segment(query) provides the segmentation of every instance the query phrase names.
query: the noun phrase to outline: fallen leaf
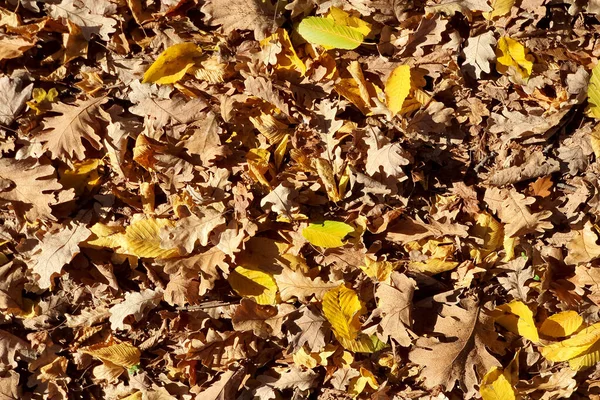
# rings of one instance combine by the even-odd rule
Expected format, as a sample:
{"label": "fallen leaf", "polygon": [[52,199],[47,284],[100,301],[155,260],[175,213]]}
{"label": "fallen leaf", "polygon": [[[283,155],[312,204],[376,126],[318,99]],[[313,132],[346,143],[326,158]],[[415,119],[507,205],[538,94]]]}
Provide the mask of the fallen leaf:
{"label": "fallen leaf", "polygon": [[354,231],[354,228],[347,224],[342,222],[325,220],[321,223],[311,223],[302,230],[302,235],[313,245],[326,248],[334,248],[343,246],[344,244],[342,240],[350,233]]}
{"label": "fallen leaf", "polygon": [[195,65],[196,59],[202,55],[202,51],[196,44],[188,42],[175,44],[163,51],[152,65],[148,69],[144,75],[142,83],[173,84],[181,80],[189,69]]}

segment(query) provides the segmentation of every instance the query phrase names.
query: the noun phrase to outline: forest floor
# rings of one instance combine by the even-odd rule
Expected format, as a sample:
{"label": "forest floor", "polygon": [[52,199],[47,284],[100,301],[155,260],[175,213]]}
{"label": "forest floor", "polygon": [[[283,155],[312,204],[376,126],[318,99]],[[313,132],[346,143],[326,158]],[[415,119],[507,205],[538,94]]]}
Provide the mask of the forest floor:
{"label": "forest floor", "polygon": [[0,399],[350,399],[600,399],[600,225],[600,67],[600,2],[596,0],[411,0],[263,0],[7,0],[0,9]]}

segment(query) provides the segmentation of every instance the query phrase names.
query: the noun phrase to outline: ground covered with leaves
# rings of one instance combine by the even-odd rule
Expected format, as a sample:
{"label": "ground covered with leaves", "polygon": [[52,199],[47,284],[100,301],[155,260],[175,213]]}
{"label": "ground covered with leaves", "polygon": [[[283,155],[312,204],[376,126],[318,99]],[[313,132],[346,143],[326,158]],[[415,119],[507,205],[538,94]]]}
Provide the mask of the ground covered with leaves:
{"label": "ground covered with leaves", "polygon": [[0,394],[2,399],[348,399],[520,399],[600,398],[600,248],[599,240],[600,190],[600,69],[595,70],[600,52],[600,3],[596,0],[406,0],[160,0],[7,0],[0,9]]}

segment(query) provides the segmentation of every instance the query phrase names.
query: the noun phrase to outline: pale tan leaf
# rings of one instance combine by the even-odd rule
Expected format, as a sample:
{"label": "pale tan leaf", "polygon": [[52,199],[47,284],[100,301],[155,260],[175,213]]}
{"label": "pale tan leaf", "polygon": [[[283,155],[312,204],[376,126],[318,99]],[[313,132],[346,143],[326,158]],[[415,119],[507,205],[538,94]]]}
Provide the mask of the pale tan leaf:
{"label": "pale tan leaf", "polygon": [[163,297],[163,291],[159,290],[146,289],[140,292],[129,292],[125,294],[125,300],[118,304],[112,306],[109,311],[111,315],[109,319],[112,330],[122,329],[126,329],[126,325],[129,326],[125,321],[127,317],[132,316],[138,322],[143,319],[146,313],[156,307]]}
{"label": "pale tan leaf", "polygon": [[44,131],[37,136],[36,140],[44,143],[44,149],[49,151],[53,158],[64,158],[77,160],[81,160],[85,159],[85,148],[84,141],[94,148],[99,149],[102,147],[99,132],[101,128],[100,119],[98,111],[101,105],[108,101],[106,97],[101,97],[75,103],[74,105],[63,103],[52,103],[51,112],[59,113],[60,115],[52,117],[47,117],[44,121]]}

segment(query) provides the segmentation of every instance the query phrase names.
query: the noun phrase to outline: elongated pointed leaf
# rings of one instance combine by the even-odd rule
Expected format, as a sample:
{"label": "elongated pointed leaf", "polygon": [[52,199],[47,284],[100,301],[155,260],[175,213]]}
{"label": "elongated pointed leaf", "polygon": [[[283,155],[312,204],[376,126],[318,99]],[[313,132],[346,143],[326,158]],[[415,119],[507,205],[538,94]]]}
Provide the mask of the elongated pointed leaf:
{"label": "elongated pointed leaf", "polygon": [[310,43],[328,47],[330,48],[345,49],[349,50],[354,49],[361,45],[364,39],[364,35],[356,29],[347,26],[341,25],[331,19],[318,17],[307,17],[302,20],[298,27],[298,32],[304,39]]}

